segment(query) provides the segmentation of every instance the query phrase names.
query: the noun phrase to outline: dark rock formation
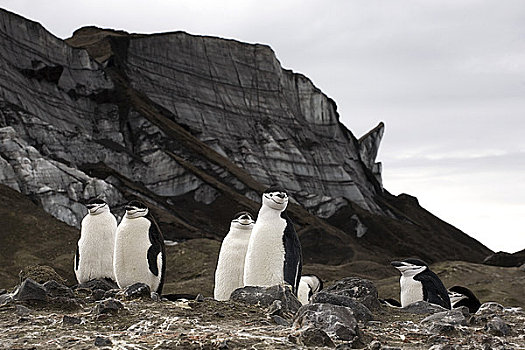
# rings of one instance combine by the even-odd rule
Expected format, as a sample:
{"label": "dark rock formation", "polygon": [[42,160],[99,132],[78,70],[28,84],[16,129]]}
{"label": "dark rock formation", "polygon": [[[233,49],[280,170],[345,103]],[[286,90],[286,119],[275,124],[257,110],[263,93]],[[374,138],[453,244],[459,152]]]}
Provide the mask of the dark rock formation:
{"label": "dark rock formation", "polygon": [[298,329],[319,328],[335,339],[346,340],[352,340],[356,337],[358,337],[358,323],[351,310],[348,308],[341,306],[329,304],[308,304],[301,307],[294,318],[294,327]]}
{"label": "dark rock formation", "polygon": [[290,288],[280,285],[277,285],[269,287],[263,287],[247,286],[243,288],[239,288],[232,292],[230,299],[234,301],[245,303],[251,305],[259,305],[265,307],[269,307],[269,312],[274,313],[278,310],[279,317],[284,315],[282,314],[290,313],[294,314],[301,306],[301,304],[293,294]]}
{"label": "dark rock formation", "polygon": [[14,300],[19,301],[47,301],[47,296],[46,289],[40,284],[31,279],[27,278],[29,279],[24,280],[18,289],[13,296]]}
{"label": "dark rock formation", "polygon": [[509,267],[518,267],[525,264],[525,250],[523,250],[512,254],[504,252],[498,252],[490,255],[486,257],[483,261],[484,264],[496,266]]}
{"label": "dark rock formation", "polygon": [[371,281],[354,277],[347,277],[337,282],[323,291],[324,293],[344,296],[359,302],[365,306],[370,310],[378,309],[380,305],[378,298],[378,293],[376,287]]}
{"label": "dark rock formation", "polygon": [[315,294],[312,299],[310,303],[325,303],[347,307],[347,308],[351,309],[354,315],[358,321],[366,322],[372,319],[372,314],[368,308],[361,303],[347,296],[329,293],[325,291],[322,291]]}

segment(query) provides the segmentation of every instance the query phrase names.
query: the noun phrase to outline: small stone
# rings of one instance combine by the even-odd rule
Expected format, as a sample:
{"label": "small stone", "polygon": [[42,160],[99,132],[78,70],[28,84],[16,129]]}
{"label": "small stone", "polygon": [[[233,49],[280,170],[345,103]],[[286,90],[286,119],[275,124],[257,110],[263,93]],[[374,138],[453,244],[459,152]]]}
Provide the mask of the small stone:
{"label": "small stone", "polygon": [[271,318],[275,323],[282,326],[286,326],[286,327],[290,326],[290,322],[285,319],[282,317],[278,315],[272,315]]}
{"label": "small stone", "polygon": [[118,313],[122,308],[123,310],[123,304],[117,300],[113,299],[108,299],[97,303],[95,308],[94,311],[95,314],[114,314]]}
{"label": "small stone", "polygon": [[328,303],[330,304],[344,306],[351,309],[354,315],[358,321],[367,322],[372,319],[372,314],[368,308],[361,303],[349,297],[344,295],[332,294],[325,291],[322,291],[315,294],[312,299],[311,303]]}
{"label": "small stone", "polygon": [[494,318],[487,322],[485,329],[487,331],[491,334],[497,336],[506,336],[510,334],[511,333],[511,329],[509,325],[502,320],[501,318],[496,316]]}
{"label": "small stone", "polygon": [[16,305],[15,313],[19,316],[27,316],[32,312],[31,309],[27,308],[26,306],[20,305]]}
{"label": "small stone", "polygon": [[382,345],[380,341],[374,340],[368,344],[368,349],[371,350],[380,350]]}
{"label": "small stone", "polygon": [[277,315],[282,316],[282,301],[278,300],[274,300],[274,301],[270,306],[268,309],[268,314],[271,315]]}
{"label": "small stone", "polygon": [[29,278],[24,280],[13,297],[16,301],[47,301],[47,294],[45,288],[40,284]]}
{"label": "small stone", "polygon": [[116,298],[115,297],[120,290],[118,289],[111,289],[106,291],[105,291],[104,295],[104,299],[112,298]]}
{"label": "small stone", "polygon": [[299,340],[304,346],[319,347],[329,347],[333,348],[335,345],[327,333],[320,329],[311,327],[313,328],[308,328],[301,332],[299,336]]}
{"label": "small stone", "polygon": [[221,318],[225,318],[226,316],[224,313],[220,312],[216,312],[215,311],[214,316]]}
{"label": "small stone", "polygon": [[139,282],[129,286],[125,289],[124,294],[127,298],[150,298],[151,296],[151,292],[150,288],[147,284]]}
{"label": "small stone", "polygon": [[91,299],[94,301],[99,301],[105,299],[105,294],[107,293],[103,290],[101,289],[97,289],[92,292],[92,294]]}
{"label": "small stone", "polygon": [[112,341],[109,339],[101,336],[97,336],[95,339],[95,341],[94,345],[97,346],[110,346],[112,345]]}
{"label": "small stone", "polygon": [[73,298],[74,294],[72,290],[68,287],[54,280],[52,280],[44,283],[43,285],[48,295],[52,297],[66,297]]}
{"label": "small stone", "polygon": [[81,318],[72,316],[64,315],[62,321],[63,324],[68,324],[72,325],[81,324],[82,322]]}
{"label": "small stone", "polygon": [[1,295],[0,296],[0,306],[3,306],[8,304],[12,302],[13,300],[13,296],[10,294],[3,294]]}
{"label": "small stone", "polygon": [[438,312],[442,312],[447,311],[449,310],[439,305],[430,303],[425,301],[418,301],[407,306],[399,309],[400,311],[416,314],[432,314]]}
{"label": "small stone", "polygon": [[218,346],[218,349],[225,349],[223,350],[229,349],[228,342],[228,340],[226,340],[222,341]]}
{"label": "small stone", "polygon": [[0,295],[6,294],[7,292],[7,290],[5,289],[0,289]]}
{"label": "small stone", "polygon": [[108,291],[114,289],[119,289],[118,285],[113,281],[111,279],[105,278],[103,279],[96,279],[77,285],[76,289],[77,288],[83,288],[88,289],[92,291],[97,289],[101,289],[105,291]]}
{"label": "small stone", "polygon": [[204,302],[204,297],[203,295],[199,293],[196,297],[195,300],[195,301],[200,302]]}

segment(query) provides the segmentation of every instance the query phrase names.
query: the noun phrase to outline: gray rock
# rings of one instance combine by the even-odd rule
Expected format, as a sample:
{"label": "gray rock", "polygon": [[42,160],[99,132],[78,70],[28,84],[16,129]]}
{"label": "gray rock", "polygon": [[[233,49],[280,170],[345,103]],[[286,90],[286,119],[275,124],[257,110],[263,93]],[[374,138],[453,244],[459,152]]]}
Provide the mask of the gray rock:
{"label": "gray rock", "polygon": [[43,284],[43,286],[45,289],[48,296],[53,297],[68,297],[73,298],[74,294],[72,290],[68,287],[64,285],[53,280],[52,281],[48,281]]}
{"label": "gray rock", "polygon": [[378,297],[378,293],[376,288],[372,282],[368,280],[355,277],[347,277],[337,282],[333,285],[323,290],[324,293],[339,295],[350,298],[361,303],[370,310],[376,310],[381,306]]}
{"label": "gray rock", "polygon": [[83,288],[88,289],[92,291],[99,289],[106,291],[107,291],[119,288],[117,284],[115,282],[108,279],[95,279],[78,285],[77,284],[76,288]]}
{"label": "gray rock", "polygon": [[437,322],[445,324],[456,325],[463,325],[463,326],[467,325],[467,320],[463,312],[457,309],[449,310],[448,311],[438,312],[424,318],[421,322],[423,325]]}
{"label": "gray rock", "polygon": [[129,286],[125,289],[124,294],[127,298],[150,298],[151,294],[150,288],[147,284],[139,282]]}
{"label": "gray rock", "polygon": [[74,316],[64,315],[62,319],[62,323],[64,324],[75,325],[80,324],[82,323],[82,319],[78,317]]}
{"label": "gray rock", "polygon": [[1,295],[0,296],[0,306],[3,306],[8,304],[12,302],[13,302],[13,295],[11,294],[3,294]]}
{"label": "gray rock", "polygon": [[281,301],[280,310],[281,315],[284,315],[288,313],[295,313],[301,306],[301,304],[288,286],[278,285],[268,287],[263,287],[249,286],[237,289],[232,293],[230,298],[231,300],[241,302],[252,305],[259,305],[265,307],[270,307],[276,301]]}
{"label": "gray rock", "polygon": [[368,344],[368,349],[371,350],[380,350],[382,345],[380,341],[374,340]]}
{"label": "gray rock", "polygon": [[335,347],[335,344],[327,334],[326,332],[318,328],[307,328],[299,333],[299,341],[303,346],[312,347],[327,347],[331,348]]}
{"label": "gray rock", "polygon": [[358,321],[366,322],[372,320],[372,314],[368,308],[359,302],[347,296],[329,293],[325,291],[322,291],[315,294],[312,298],[311,303],[327,303],[335,305],[343,306],[351,309],[354,315]]}
{"label": "gray rock", "polygon": [[272,315],[269,317],[273,320],[272,321],[279,325],[288,327],[289,325],[290,327],[290,322],[284,318],[278,315]]}
{"label": "gray rock", "polygon": [[332,337],[343,340],[352,340],[358,336],[358,328],[357,321],[351,310],[345,307],[331,304],[308,304],[301,307],[295,316],[293,326],[299,329],[304,329],[312,327],[321,329],[322,330]]}
{"label": "gray rock", "polygon": [[7,292],[7,290],[5,289],[0,289],[0,295],[6,294]]}
{"label": "gray rock", "polygon": [[31,279],[27,278],[29,279],[24,280],[14,295],[13,298],[18,301],[47,301],[47,295],[46,290],[43,285],[37,283]]}
{"label": "gray rock", "polygon": [[506,336],[510,334],[511,332],[511,327],[499,317],[497,316],[488,321],[485,327],[485,330],[489,333],[496,336]]}
{"label": "gray rock", "polygon": [[108,338],[100,336],[97,336],[95,339],[94,345],[97,346],[110,346],[112,345],[112,341]]}
{"label": "gray rock", "polygon": [[426,302],[427,301],[418,301],[420,302],[413,303],[403,308],[399,308],[400,311],[416,314],[432,314],[437,312],[441,312],[448,311],[447,309],[439,305]]}
{"label": "gray rock", "polygon": [[18,316],[23,316],[21,317],[28,316],[32,311],[28,307],[21,305],[16,305],[15,312]]}
{"label": "gray rock", "polygon": [[119,301],[114,299],[109,299],[102,301],[98,302],[93,311],[94,313],[98,315],[105,314],[115,314],[119,312],[124,308],[123,304]]}
{"label": "gray rock", "polygon": [[204,302],[205,299],[203,295],[199,293],[195,298],[195,301],[200,302]]}

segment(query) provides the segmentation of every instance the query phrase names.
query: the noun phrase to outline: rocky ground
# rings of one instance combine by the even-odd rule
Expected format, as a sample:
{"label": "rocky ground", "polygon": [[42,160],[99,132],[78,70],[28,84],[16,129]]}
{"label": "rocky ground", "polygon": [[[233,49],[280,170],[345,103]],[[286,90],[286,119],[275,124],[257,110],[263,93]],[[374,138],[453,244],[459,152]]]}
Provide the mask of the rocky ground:
{"label": "rocky ground", "polygon": [[152,301],[148,290],[137,288],[121,291],[104,281],[69,288],[59,283],[45,280],[58,277],[50,270],[34,270],[26,273],[37,280],[27,279],[18,287],[10,291],[0,291],[0,326],[3,331],[0,341],[0,349],[46,349],[50,348],[81,349],[109,348],[118,349],[233,349],[237,348],[268,349],[308,348],[320,347],[344,349],[357,348],[380,349],[525,349],[525,312],[520,308],[505,307],[495,302],[484,303],[478,312],[471,314],[465,309],[448,310],[422,302],[405,309],[388,307],[379,303],[375,286],[369,281],[358,278],[347,278],[337,282],[316,295],[312,303],[301,307],[288,288],[280,286],[265,288],[248,287],[236,291],[229,302],[221,302],[199,295],[194,300]]}

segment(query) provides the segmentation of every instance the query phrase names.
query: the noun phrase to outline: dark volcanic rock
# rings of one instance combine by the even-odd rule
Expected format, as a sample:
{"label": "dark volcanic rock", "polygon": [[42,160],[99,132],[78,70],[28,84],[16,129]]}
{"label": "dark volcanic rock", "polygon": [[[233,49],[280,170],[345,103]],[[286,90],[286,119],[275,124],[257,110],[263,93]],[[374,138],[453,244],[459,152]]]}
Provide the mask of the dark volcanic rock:
{"label": "dark volcanic rock", "polygon": [[119,301],[114,299],[106,299],[106,300],[98,302],[96,306],[93,310],[95,314],[115,314],[117,313],[124,308],[123,304]]}
{"label": "dark volcanic rock", "polygon": [[448,311],[447,309],[439,305],[426,302],[427,301],[418,301],[420,302],[413,303],[403,308],[400,308],[400,310],[405,312],[417,314],[432,314],[437,312],[441,312]]}
{"label": "dark volcanic rock", "polygon": [[149,286],[143,283],[136,283],[130,286],[129,286],[125,289],[124,294],[127,298],[138,298],[145,297],[149,298],[151,294],[151,291]]}
{"label": "dark volcanic rock", "polygon": [[485,329],[491,334],[497,336],[506,336],[510,334],[511,330],[510,326],[499,317],[497,316],[493,318],[488,322],[487,323]]}
{"label": "dark volcanic rock", "polygon": [[329,293],[324,291],[322,291],[315,294],[312,299],[310,303],[325,303],[342,306],[346,307],[351,309],[354,315],[358,321],[366,322],[372,319],[372,314],[368,308],[359,302],[347,296]]}
{"label": "dark volcanic rock", "polygon": [[236,289],[231,295],[230,300],[241,302],[252,305],[260,305],[266,307],[270,307],[274,304],[273,308],[277,309],[274,303],[276,300],[280,302],[278,309],[281,316],[287,313],[295,313],[301,306],[301,304],[293,294],[290,288],[282,285],[276,285],[269,287],[265,287],[247,286],[243,288]]}
{"label": "dark volcanic rock", "polygon": [[110,346],[112,345],[112,341],[109,339],[105,337],[97,336],[95,339],[94,345],[97,346]]}
{"label": "dark volcanic rock", "polygon": [[352,312],[352,311],[345,307],[331,304],[308,304],[301,307],[294,318],[294,328],[305,329],[312,327],[317,328],[322,330],[332,337],[343,340],[352,340],[358,336],[358,326],[357,321]]}
{"label": "dark volcanic rock", "polygon": [[64,324],[75,325],[80,324],[82,323],[82,319],[78,317],[66,315],[64,315],[62,319],[62,323]]}
{"label": "dark volcanic rock", "polygon": [[75,296],[72,290],[68,287],[64,285],[53,280],[46,282],[42,285],[45,289],[48,296],[53,297],[67,297],[71,298]]}
{"label": "dark volcanic rock", "polygon": [[335,347],[335,344],[327,334],[326,332],[318,328],[312,328],[308,328],[301,332],[299,336],[299,341],[303,346],[312,347],[328,347],[332,348]]}
{"label": "dark volcanic rock", "polygon": [[46,290],[43,285],[40,284],[29,278],[24,280],[13,297],[16,301],[47,301],[47,295]]}
{"label": "dark volcanic rock", "polygon": [[118,289],[118,285],[113,281],[109,279],[96,279],[80,284],[77,285],[76,288],[83,288],[88,289],[93,291],[98,290],[109,291],[113,289]]}
{"label": "dark volcanic rock", "polygon": [[509,267],[518,267],[525,263],[525,250],[523,250],[512,254],[504,252],[498,252],[490,255],[486,257],[483,261],[484,264],[496,266]]}
{"label": "dark volcanic rock", "polygon": [[359,302],[365,306],[370,310],[374,310],[380,307],[377,290],[373,283],[368,280],[355,277],[347,277],[337,282],[323,291],[324,293],[344,296]]}

